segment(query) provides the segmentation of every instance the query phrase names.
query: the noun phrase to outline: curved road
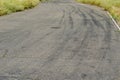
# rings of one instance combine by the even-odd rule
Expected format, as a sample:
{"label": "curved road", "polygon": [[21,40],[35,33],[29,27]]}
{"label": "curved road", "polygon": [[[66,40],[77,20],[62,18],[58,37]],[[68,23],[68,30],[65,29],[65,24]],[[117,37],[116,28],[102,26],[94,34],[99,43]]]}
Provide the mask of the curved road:
{"label": "curved road", "polygon": [[43,3],[37,6],[36,8],[22,12],[15,13],[6,16],[0,17],[0,80],[120,80],[120,34],[108,15],[101,9],[89,5],[85,5],[77,3],[72,0],[53,0],[46,3]]}

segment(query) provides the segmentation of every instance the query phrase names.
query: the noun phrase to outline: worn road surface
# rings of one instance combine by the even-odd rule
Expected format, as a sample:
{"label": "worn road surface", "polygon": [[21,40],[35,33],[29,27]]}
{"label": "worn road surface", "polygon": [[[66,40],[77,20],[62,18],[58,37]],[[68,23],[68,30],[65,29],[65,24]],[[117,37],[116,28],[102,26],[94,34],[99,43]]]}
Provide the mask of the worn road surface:
{"label": "worn road surface", "polygon": [[87,5],[80,4],[71,0],[53,0],[48,2],[43,3],[32,9],[21,12],[11,14],[6,16],[0,17],[0,80],[120,80],[120,33],[118,32],[116,27],[106,12],[99,8]]}

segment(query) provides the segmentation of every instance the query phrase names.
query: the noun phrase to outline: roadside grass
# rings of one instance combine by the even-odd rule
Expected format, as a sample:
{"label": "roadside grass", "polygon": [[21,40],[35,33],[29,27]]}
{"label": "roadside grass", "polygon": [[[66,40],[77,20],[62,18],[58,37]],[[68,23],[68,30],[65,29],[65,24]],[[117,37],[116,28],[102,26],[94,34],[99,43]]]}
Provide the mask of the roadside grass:
{"label": "roadside grass", "polygon": [[77,0],[75,1],[84,3],[98,6],[104,8],[104,10],[105,10],[109,11],[111,15],[112,15],[114,19],[116,19],[119,24],[120,24],[120,0]]}
{"label": "roadside grass", "polygon": [[9,14],[13,12],[16,12],[21,11],[26,9],[31,8],[37,5],[41,0],[0,0],[0,16],[7,14]]}

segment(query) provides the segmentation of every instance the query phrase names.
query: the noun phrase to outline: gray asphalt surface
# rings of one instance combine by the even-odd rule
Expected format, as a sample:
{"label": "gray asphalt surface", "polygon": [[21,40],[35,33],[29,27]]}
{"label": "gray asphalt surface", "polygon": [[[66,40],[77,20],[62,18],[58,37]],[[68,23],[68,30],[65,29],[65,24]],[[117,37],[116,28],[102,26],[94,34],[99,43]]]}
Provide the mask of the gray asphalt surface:
{"label": "gray asphalt surface", "polygon": [[88,5],[79,4],[71,0],[53,0],[46,3],[42,3],[33,9],[27,10],[23,12],[14,13],[6,16],[0,17],[0,80],[120,80],[120,34],[115,26],[106,12],[99,8]]}

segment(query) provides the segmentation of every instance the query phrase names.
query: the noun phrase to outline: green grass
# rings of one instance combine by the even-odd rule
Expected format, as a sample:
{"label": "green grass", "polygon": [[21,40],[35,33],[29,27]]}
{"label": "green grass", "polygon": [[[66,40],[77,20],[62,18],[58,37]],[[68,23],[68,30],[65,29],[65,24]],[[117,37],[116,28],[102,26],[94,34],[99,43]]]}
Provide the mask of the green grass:
{"label": "green grass", "polygon": [[120,0],[76,0],[76,1],[88,4],[96,5],[102,7],[106,10],[109,11],[114,18],[115,19],[120,23]]}
{"label": "green grass", "polygon": [[2,15],[9,14],[13,12],[21,11],[26,9],[31,8],[37,5],[41,0],[0,0],[0,17]]}

